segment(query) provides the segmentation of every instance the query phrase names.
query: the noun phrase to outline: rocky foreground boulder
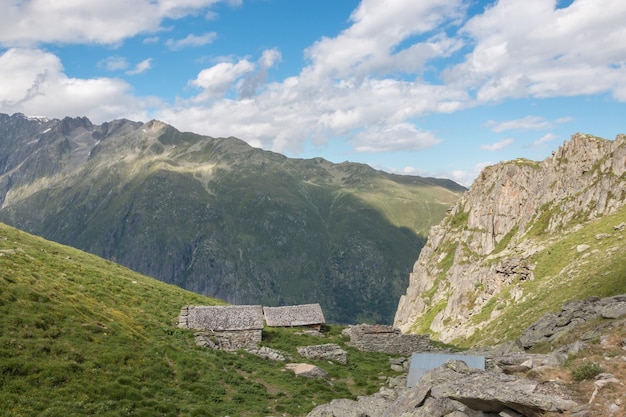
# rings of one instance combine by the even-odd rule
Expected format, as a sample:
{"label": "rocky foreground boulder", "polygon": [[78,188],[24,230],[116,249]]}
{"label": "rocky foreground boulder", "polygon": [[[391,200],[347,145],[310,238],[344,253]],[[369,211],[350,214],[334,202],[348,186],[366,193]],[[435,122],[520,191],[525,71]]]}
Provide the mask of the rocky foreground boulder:
{"label": "rocky foreground boulder", "polygon": [[[575,408],[579,404],[563,395],[554,395],[554,386],[546,394],[546,387],[538,381],[512,375],[469,368],[463,361],[450,361],[443,366],[426,373],[415,387],[407,388],[384,389],[372,396],[361,397],[356,401],[341,399],[316,408],[307,417],[424,417],[525,416],[534,417],[546,412],[562,412]],[[566,392],[565,387],[558,387],[562,392]]]}

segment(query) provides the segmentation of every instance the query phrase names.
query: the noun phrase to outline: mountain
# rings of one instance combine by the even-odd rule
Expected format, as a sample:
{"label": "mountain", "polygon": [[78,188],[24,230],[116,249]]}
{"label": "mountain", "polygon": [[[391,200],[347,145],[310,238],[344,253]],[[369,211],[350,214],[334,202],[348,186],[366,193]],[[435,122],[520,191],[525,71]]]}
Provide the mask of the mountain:
{"label": "mountain", "polygon": [[410,283],[399,304],[393,325],[408,333],[430,333],[442,341],[463,345],[492,344],[520,337],[522,330],[546,313],[558,310],[564,302],[594,296],[601,297],[626,293],[626,143],[626,136],[619,134],[614,141],[583,134],[575,134],[548,158],[540,162],[519,159],[485,168],[467,193],[460,199],[441,223],[433,228],[410,276]]}
{"label": "mountain", "polygon": [[[259,417],[271,415],[303,416],[317,404],[328,402],[335,398],[352,398],[377,391],[384,382],[384,377],[398,374],[389,368],[389,355],[361,352],[344,345],[339,327],[327,326],[322,337],[302,335],[300,329],[264,329],[262,345],[324,368],[328,373],[328,380],[302,378],[284,370],[286,362],[274,362],[243,351],[229,352],[197,347],[193,330],[177,328],[179,312],[184,305],[222,305],[223,301],[199,295],[142,275],[109,261],[81,251],[36,237],[0,223],[0,415],[8,417],[27,416],[63,417],[68,416],[180,416],[209,417],[225,415]],[[297,346],[317,345],[321,342],[340,343],[346,349],[349,366],[302,358],[298,355]]]}
{"label": "mountain", "polygon": [[452,181],[388,174],[360,164],[348,163],[334,164],[322,159],[291,159],[282,155],[253,148],[237,138],[213,138],[179,131],[159,121],[144,123],[120,120],[94,125],[86,118],[44,119],[19,115],[0,115],[0,221],[29,232],[97,255],[158,279],[201,294],[214,296],[236,304],[278,305],[320,302],[329,322],[355,323],[360,322],[391,323],[400,296],[407,287],[410,269],[432,224],[437,224],[465,189]]}

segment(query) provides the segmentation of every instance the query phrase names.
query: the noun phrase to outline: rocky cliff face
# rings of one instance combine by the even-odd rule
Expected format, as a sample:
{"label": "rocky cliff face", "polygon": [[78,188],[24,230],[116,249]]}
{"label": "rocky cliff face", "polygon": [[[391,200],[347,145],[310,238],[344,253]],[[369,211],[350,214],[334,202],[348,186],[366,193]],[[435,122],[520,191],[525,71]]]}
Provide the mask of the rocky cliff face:
{"label": "rocky cliff face", "polygon": [[[620,227],[603,229],[603,233],[596,233],[593,238],[589,236],[598,220],[613,215],[619,220],[626,200],[626,136],[620,135],[613,141],[577,133],[548,158],[541,162],[515,160],[486,168],[465,195],[454,207],[440,225],[432,228],[427,242],[414,266],[406,294],[401,297],[393,325],[405,332],[424,332],[436,334],[443,341],[462,340],[494,322],[511,307],[526,302],[530,307],[530,291],[560,291],[547,279],[574,280],[573,289],[554,296],[560,302],[567,301],[567,297],[577,298],[576,288],[583,286],[578,278],[585,272],[584,261],[581,254],[593,243],[607,237],[612,242],[608,248],[588,251],[587,255],[612,257],[625,250]],[[590,232],[581,236],[577,250],[563,250],[550,259],[549,253],[569,235],[584,228]],[[549,271],[549,262],[565,262],[561,271]],[[620,288],[626,280],[618,277],[613,279]],[[605,293],[618,289],[607,289],[598,284]],[[534,317],[527,316],[526,320],[536,319],[539,309]]]}

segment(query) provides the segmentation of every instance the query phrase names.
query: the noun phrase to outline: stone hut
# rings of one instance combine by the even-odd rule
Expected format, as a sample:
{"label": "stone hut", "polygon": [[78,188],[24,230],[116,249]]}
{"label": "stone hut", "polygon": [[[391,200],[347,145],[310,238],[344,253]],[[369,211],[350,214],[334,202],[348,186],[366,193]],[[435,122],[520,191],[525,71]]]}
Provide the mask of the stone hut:
{"label": "stone hut", "polygon": [[290,306],[272,307],[263,307],[263,313],[267,327],[297,327],[299,326],[312,328],[318,331],[321,329],[321,325],[326,323],[320,304],[316,303],[314,304],[307,304]]}
{"label": "stone hut", "polygon": [[226,350],[255,349],[262,339],[263,321],[263,309],[261,305],[233,305],[231,306],[186,306],[182,308],[178,321],[178,327],[199,330],[196,334],[196,343],[205,346]]}

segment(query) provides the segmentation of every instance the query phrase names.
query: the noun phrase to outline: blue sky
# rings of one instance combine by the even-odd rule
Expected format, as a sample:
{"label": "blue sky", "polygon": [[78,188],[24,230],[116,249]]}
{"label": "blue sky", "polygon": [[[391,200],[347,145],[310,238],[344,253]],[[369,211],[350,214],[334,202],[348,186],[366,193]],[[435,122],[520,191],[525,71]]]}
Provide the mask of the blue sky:
{"label": "blue sky", "polygon": [[88,116],[95,124],[118,118],[145,121],[157,118],[178,128],[212,136],[236,136],[257,147],[300,158],[323,157],[334,162],[362,162],[389,172],[449,178],[468,186],[484,166],[520,157],[541,161],[577,131],[611,139],[626,131],[626,3],[622,0],[419,0],[8,0],[0,2],[0,112],[53,117]]}

